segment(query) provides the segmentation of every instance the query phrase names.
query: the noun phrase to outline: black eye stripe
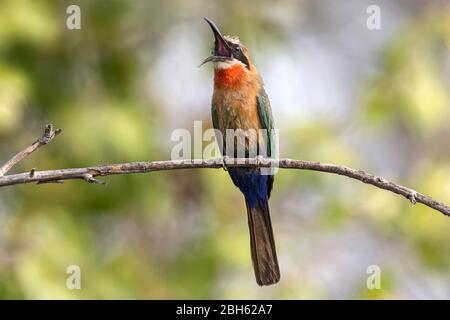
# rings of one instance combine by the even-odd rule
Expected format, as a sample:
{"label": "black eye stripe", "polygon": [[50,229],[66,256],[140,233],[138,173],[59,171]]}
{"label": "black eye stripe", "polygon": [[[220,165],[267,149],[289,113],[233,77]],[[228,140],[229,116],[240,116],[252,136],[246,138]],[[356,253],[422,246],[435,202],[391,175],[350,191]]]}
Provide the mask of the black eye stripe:
{"label": "black eye stripe", "polygon": [[250,67],[249,62],[247,58],[244,54],[242,49],[240,45],[235,43],[229,42],[228,43],[230,47],[231,47],[233,52],[233,56],[244,64],[248,68],[246,69],[250,69]]}
{"label": "black eye stripe", "polygon": [[246,66],[249,70],[249,62],[246,57],[242,52],[243,51],[237,51],[234,55],[236,59],[237,59],[246,65]]}

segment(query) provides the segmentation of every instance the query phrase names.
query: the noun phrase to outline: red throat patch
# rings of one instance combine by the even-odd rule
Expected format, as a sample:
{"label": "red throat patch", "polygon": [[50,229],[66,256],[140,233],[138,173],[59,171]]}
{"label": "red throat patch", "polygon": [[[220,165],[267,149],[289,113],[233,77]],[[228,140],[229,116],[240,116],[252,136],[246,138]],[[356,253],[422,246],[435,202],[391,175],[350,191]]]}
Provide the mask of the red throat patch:
{"label": "red throat patch", "polygon": [[239,84],[240,81],[245,71],[244,66],[240,64],[235,65],[225,69],[215,69],[214,72],[214,81],[215,85],[221,87],[221,86],[234,87]]}

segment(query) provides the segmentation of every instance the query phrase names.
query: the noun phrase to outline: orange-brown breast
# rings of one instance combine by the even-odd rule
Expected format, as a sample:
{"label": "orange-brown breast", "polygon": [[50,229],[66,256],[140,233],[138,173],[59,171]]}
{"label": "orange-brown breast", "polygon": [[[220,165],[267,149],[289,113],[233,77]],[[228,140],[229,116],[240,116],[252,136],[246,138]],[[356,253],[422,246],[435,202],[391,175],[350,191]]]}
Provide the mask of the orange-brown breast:
{"label": "orange-brown breast", "polygon": [[247,71],[243,65],[239,64],[226,69],[215,69],[214,76],[214,92],[212,102],[217,114],[219,128],[224,135],[226,129],[261,129],[257,105],[257,96],[261,86],[256,68],[253,67]]}

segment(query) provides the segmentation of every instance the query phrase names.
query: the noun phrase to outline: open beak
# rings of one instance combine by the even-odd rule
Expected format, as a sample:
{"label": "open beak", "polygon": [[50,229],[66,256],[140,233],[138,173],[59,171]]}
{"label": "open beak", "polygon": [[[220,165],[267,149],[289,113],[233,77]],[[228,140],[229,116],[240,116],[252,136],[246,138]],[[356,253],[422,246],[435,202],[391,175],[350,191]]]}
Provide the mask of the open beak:
{"label": "open beak", "polygon": [[208,62],[213,61],[223,61],[232,58],[232,51],[226,40],[225,40],[217,27],[212,21],[205,17],[204,18],[206,21],[210,26],[213,32],[215,40],[215,45],[213,55],[210,56],[203,61],[200,65],[200,66]]}

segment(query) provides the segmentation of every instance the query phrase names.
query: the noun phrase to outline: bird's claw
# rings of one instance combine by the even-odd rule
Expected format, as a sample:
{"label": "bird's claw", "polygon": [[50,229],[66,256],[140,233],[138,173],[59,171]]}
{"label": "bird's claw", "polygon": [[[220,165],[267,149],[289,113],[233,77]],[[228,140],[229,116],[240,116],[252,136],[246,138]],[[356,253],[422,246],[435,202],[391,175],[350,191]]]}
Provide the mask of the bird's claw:
{"label": "bird's claw", "polygon": [[417,192],[413,190],[410,190],[410,192],[408,196],[407,197],[407,198],[413,205],[417,203]]}
{"label": "bird's claw", "polygon": [[228,156],[224,156],[222,157],[222,161],[221,165],[222,163],[222,167],[225,171],[229,171],[228,170],[226,163],[229,159],[229,157]]}
{"label": "bird's claw", "polygon": [[260,155],[257,155],[255,158],[255,162],[257,166],[260,166],[264,159],[264,157]]}

